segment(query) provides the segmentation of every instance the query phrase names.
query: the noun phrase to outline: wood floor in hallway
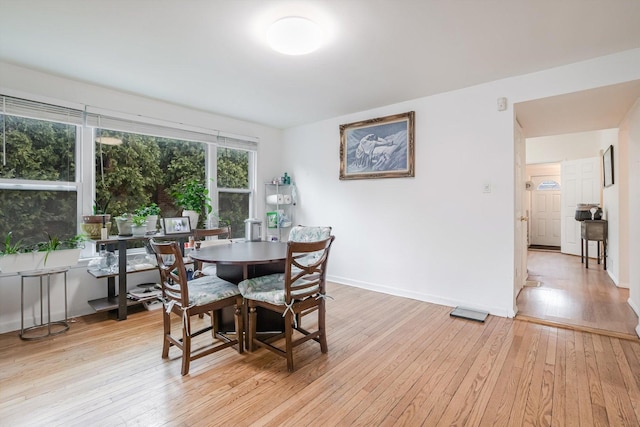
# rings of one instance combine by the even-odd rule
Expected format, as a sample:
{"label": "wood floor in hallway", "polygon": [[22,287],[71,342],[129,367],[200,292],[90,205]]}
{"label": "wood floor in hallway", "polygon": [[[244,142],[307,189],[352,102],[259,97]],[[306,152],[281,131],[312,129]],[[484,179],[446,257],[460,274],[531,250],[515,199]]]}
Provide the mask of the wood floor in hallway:
{"label": "wood floor in hallway", "polygon": [[635,329],[638,324],[638,318],[628,303],[629,289],[617,288],[602,266],[591,259],[587,270],[581,262],[580,257],[554,252],[529,250],[528,255],[528,280],[540,282],[540,286],[523,288],[517,298],[518,317],[529,317],[555,323],[628,335],[637,339]]}

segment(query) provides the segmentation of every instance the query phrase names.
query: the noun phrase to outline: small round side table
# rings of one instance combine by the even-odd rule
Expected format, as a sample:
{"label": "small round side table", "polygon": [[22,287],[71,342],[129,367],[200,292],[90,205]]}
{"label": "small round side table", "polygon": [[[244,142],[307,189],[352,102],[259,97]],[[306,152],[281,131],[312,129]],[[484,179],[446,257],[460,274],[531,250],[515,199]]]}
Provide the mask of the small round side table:
{"label": "small round side table", "polygon": [[[63,333],[69,329],[67,309],[67,274],[69,267],[25,272],[20,272],[21,280],[21,330],[19,335],[22,340],[36,340]],[[24,286],[26,278],[38,278],[40,287],[40,324],[25,328],[24,325]],[[50,290],[51,284],[51,277],[62,273],[64,277],[64,304],[65,308],[64,315],[64,320],[55,321],[51,321],[51,294]],[[43,304],[43,279],[46,275],[47,299],[47,323],[44,323]],[[43,331],[42,333],[34,335],[28,333],[32,331]]]}

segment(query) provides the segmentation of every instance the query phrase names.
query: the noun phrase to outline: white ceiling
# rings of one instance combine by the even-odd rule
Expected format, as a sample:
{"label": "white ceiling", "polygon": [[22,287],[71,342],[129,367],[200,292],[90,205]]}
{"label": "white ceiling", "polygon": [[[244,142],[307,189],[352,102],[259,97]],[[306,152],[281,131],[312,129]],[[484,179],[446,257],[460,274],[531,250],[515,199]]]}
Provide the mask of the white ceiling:
{"label": "white ceiling", "polygon": [[[640,47],[640,0],[574,0],[552,1],[530,0],[287,0],[0,0],[0,60],[39,70],[185,106],[281,128],[303,124],[516,75],[523,74]],[[302,15],[327,27],[330,39],[319,51],[303,57],[284,56],[269,50],[261,36],[269,23],[284,15]],[[522,106],[522,125],[536,126],[536,105]],[[549,104],[537,112],[549,113]],[[558,117],[550,113],[548,120]],[[534,133],[550,131],[542,128]]]}

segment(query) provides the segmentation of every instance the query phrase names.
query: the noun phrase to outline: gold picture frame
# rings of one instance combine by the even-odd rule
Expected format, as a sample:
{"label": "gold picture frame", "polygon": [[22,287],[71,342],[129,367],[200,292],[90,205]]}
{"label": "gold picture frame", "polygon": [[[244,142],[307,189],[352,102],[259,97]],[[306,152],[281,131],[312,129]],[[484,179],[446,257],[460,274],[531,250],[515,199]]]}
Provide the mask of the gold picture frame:
{"label": "gold picture frame", "polygon": [[352,123],[340,125],[340,180],[361,179],[415,177],[415,111],[403,113]]}

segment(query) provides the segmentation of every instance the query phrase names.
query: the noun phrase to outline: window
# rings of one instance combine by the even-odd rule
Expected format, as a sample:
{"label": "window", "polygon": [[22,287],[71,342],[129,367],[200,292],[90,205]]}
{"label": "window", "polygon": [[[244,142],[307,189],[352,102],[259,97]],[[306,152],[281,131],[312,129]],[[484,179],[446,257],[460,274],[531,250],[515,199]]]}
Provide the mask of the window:
{"label": "window", "polygon": [[[141,117],[115,113],[119,117],[103,116],[91,107],[70,108],[0,95],[0,236],[2,240],[11,230],[13,241],[22,240],[25,245],[46,240],[46,232],[63,238],[72,237],[80,231],[78,221],[83,215],[92,213],[91,206],[108,204],[107,213],[112,215],[112,233],[116,233],[115,217],[155,202],[161,207],[161,217],[179,216],[182,208],[175,206],[173,195],[184,181],[195,179],[207,184],[211,195],[214,217],[231,224],[235,237],[243,235],[244,218],[250,217],[257,141],[225,137],[221,132],[147,118],[137,121]],[[117,145],[106,145],[107,136],[122,142]],[[215,225],[217,220],[208,221],[205,216],[199,226]],[[81,162],[89,163],[88,167],[79,167]],[[89,164],[93,158],[95,166]]]}
{"label": "window", "polygon": [[559,190],[561,189],[560,185],[557,181],[553,180],[545,180],[538,185],[536,189],[539,191],[546,191]]}
{"label": "window", "polygon": [[[186,180],[195,178],[205,183],[205,158],[207,146],[203,143],[157,137],[127,132],[120,132],[101,129],[97,129],[95,148],[96,170],[96,202],[101,205],[108,203],[108,213],[112,214],[112,223],[116,216],[132,212],[153,202],[159,205],[163,217],[181,216],[181,208],[175,205],[173,195]],[[100,144],[101,136],[115,138],[123,142],[118,145]],[[201,219],[200,226],[204,225],[206,219]],[[112,230],[116,230],[114,223]]]}
{"label": "window", "polygon": [[[231,225],[233,237],[242,237],[244,233],[244,220],[250,216],[251,196],[253,189],[250,178],[252,152],[191,141],[163,138],[127,132],[121,132],[97,128],[95,149],[96,157],[96,201],[102,205],[109,201],[109,212],[115,222],[115,216],[131,212],[150,203],[157,203],[161,210],[161,217],[181,216],[182,209],[175,205],[173,195],[186,180],[196,179],[209,185],[213,212],[208,218],[201,214],[198,227],[211,227],[218,223]],[[216,158],[215,171],[216,179],[208,180],[206,172],[207,158]],[[122,140],[120,145],[99,144],[101,137]],[[111,228],[117,230],[115,223]]]}
{"label": "window", "polygon": [[251,153],[247,151],[218,147],[217,150],[217,175],[218,213],[220,221],[231,226],[232,234],[233,238],[244,237],[244,220],[250,217],[250,203],[251,199],[250,176],[250,161]]}
{"label": "window", "polygon": [[[78,125],[70,122],[79,122],[80,112],[1,96],[3,105],[3,112],[0,116],[2,146],[0,170],[0,237],[3,241],[8,233],[12,232],[12,242],[22,241],[23,245],[27,246],[47,239],[47,234],[55,235],[61,238],[69,238],[77,234],[78,203],[76,177],[76,142],[78,138]],[[33,116],[37,118],[18,116],[10,113]],[[39,117],[45,117],[51,120],[44,120]],[[57,119],[62,121],[51,121]]]}

